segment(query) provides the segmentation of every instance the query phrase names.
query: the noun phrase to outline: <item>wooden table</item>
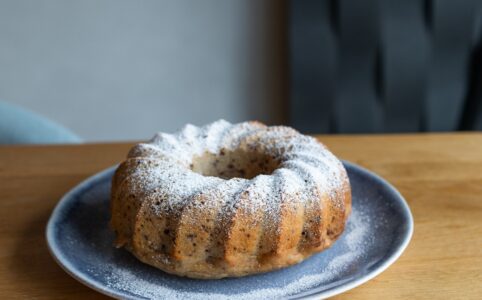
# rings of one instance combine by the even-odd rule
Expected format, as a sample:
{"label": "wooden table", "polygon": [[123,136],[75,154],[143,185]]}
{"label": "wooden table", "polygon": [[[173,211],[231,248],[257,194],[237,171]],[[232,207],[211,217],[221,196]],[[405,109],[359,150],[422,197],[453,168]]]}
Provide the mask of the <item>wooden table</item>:
{"label": "wooden table", "polygon": [[[411,243],[398,261],[382,274],[365,284],[337,297],[343,299],[482,299],[482,133],[464,134],[394,135],[362,136],[319,136],[341,158],[349,160],[376,172],[394,184],[407,199],[415,219],[415,230]],[[98,171],[122,160],[132,144],[89,144],[77,146],[0,146],[0,299],[34,298],[39,299],[98,299],[106,297],[77,282],[60,269],[49,255],[44,237],[45,225],[53,208],[61,196],[80,181]]]}

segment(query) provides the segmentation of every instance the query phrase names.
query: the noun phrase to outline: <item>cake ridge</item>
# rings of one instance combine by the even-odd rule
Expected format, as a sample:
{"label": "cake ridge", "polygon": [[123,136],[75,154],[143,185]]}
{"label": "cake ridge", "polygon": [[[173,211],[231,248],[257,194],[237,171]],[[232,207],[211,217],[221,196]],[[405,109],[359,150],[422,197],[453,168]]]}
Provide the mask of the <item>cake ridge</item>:
{"label": "cake ridge", "polygon": [[295,175],[293,171],[285,168],[280,168],[275,171],[273,175],[277,179],[275,187],[278,189],[278,198],[277,200],[279,204],[276,208],[279,215],[277,219],[277,223],[271,226],[271,231],[273,235],[274,242],[272,246],[272,250],[277,255],[281,254],[285,251],[289,251],[290,248],[296,248],[298,242],[299,234],[291,234],[289,239],[283,238],[285,231],[289,230],[295,233],[298,231],[300,234],[303,228],[299,226],[304,221],[299,219],[292,220],[297,216],[303,215],[304,210],[304,206],[296,205],[297,201],[304,201],[303,196],[302,190],[304,186],[300,179]]}
{"label": "cake ridge", "polygon": [[256,250],[260,235],[261,221],[265,214],[272,214],[268,201],[269,195],[264,192],[264,190],[269,181],[272,180],[270,176],[263,175],[259,175],[252,180],[243,187],[241,192],[235,198],[230,212],[226,216],[227,223],[225,229],[225,233],[228,238],[224,244],[224,256],[228,264],[232,264],[239,263],[240,260],[244,260],[242,264],[249,268],[255,263],[257,263],[257,257],[251,254]]}
{"label": "cake ridge", "polygon": [[[173,255],[175,259],[183,264],[200,260],[203,253],[200,252],[203,240],[206,240],[209,236],[202,227],[197,225],[201,224],[205,225],[208,218],[212,219],[218,212],[218,206],[222,205],[222,201],[213,201],[205,194],[211,191],[219,190],[219,186],[226,183],[217,181],[204,188],[189,195],[185,200],[182,206],[178,209],[179,213],[175,230],[175,237],[173,241]],[[204,210],[202,214],[197,213],[200,209]]]}
{"label": "cake ridge", "polygon": [[222,239],[227,235],[226,229],[229,224],[228,216],[233,212],[233,205],[246,185],[246,181],[235,179],[231,179],[224,182],[225,185],[228,185],[227,189],[233,192],[228,194],[225,198],[221,189],[216,191],[221,194],[219,198],[224,200],[218,208],[215,218],[215,223],[212,230],[210,243],[208,244],[206,248],[210,254],[209,264],[220,264],[223,260],[225,254]]}

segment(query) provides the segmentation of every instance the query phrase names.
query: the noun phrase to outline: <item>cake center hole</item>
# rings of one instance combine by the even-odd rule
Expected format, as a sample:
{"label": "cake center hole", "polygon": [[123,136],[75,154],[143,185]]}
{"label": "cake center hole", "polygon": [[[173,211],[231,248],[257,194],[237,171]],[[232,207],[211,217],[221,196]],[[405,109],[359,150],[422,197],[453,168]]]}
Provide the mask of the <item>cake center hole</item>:
{"label": "cake center hole", "polygon": [[242,149],[238,149],[234,151],[228,151],[223,149],[218,153],[216,154],[208,152],[200,156],[194,157],[191,166],[192,171],[207,176],[212,176],[219,177],[224,179],[239,178],[251,179],[261,174],[269,175],[279,166],[280,160],[269,155],[255,151],[246,151]]}

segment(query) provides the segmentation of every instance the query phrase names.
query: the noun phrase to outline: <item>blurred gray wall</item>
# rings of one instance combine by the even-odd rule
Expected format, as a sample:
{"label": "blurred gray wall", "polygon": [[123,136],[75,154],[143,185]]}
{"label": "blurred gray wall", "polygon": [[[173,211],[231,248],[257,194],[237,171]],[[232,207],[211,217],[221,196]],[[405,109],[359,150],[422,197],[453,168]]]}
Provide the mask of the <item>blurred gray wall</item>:
{"label": "blurred gray wall", "polygon": [[285,47],[285,13],[282,1],[211,0],[195,1],[166,0],[162,1],[90,0],[77,1],[55,0],[30,1],[20,0],[2,1],[0,3],[0,98],[38,112],[67,126],[87,140],[146,139],[157,131],[173,131],[188,122],[200,125],[221,118],[234,122],[250,119],[257,119],[270,123],[282,123],[285,117],[284,107],[286,96]]}

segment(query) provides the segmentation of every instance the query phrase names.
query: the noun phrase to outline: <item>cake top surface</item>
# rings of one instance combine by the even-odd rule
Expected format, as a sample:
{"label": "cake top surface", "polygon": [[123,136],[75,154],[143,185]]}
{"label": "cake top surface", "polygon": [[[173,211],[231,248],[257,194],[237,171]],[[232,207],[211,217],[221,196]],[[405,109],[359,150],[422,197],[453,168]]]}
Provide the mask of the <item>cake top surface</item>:
{"label": "cake top surface", "polygon": [[[282,202],[284,206],[297,205],[289,201],[305,201],[312,198],[313,193],[322,193],[335,200],[334,193],[343,189],[344,170],[340,161],[319,142],[312,137],[301,134],[292,128],[281,126],[267,126],[258,122],[247,122],[232,124],[222,119],[213,123],[200,127],[189,124],[175,134],[157,133],[150,141],[136,145],[129,153],[129,157],[141,158],[149,163],[149,167],[137,169],[131,178],[138,181],[139,186],[147,188],[156,188],[157,192],[152,197],[162,197],[168,200],[153,208],[160,213],[183,205],[193,197],[201,193],[210,199],[204,205],[222,206],[227,212],[241,209],[248,210],[262,210],[275,215]],[[251,179],[240,176],[211,176],[213,172],[223,173],[222,169],[242,169],[231,174],[246,174],[242,164],[253,164],[245,169],[251,172]],[[210,170],[208,175],[193,171],[199,163],[202,168]],[[251,201],[235,201],[248,193]],[[266,172],[256,173],[257,164]],[[281,195],[296,195],[296,197],[284,197]]]}

